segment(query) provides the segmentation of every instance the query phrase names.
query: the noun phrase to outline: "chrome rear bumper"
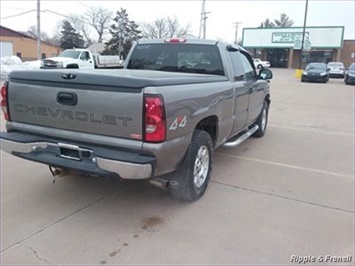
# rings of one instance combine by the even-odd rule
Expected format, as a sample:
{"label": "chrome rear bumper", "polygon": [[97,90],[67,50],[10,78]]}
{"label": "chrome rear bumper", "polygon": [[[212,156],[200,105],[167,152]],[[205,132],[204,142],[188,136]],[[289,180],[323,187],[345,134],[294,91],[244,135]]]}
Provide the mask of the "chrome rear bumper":
{"label": "chrome rear bumper", "polygon": [[[53,166],[60,167],[98,174],[109,175],[110,173],[114,173],[125,179],[147,179],[152,177],[153,172],[152,163],[141,163],[121,161],[116,158],[105,158],[101,157],[95,153],[95,149],[82,148],[78,146],[65,143],[39,142],[17,142],[1,138],[1,149],[6,152],[18,157],[42,163]],[[124,156],[125,152],[120,152],[121,156]],[[116,153],[113,149],[111,153]],[[141,155],[137,155],[138,158]],[[132,157],[129,153],[128,155]]]}

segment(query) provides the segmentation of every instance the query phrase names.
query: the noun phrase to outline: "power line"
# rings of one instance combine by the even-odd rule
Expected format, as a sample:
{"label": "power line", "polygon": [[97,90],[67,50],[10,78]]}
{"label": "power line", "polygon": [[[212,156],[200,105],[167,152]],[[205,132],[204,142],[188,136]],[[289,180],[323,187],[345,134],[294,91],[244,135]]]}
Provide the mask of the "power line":
{"label": "power line", "polygon": [[22,8],[10,7],[3,7],[3,6],[0,8],[5,9],[19,10],[28,10],[26,8]]}
{"label": "power line", "polygon": [[6,19],[19,16],[29,13],[35,11],[35,9],[34,9],[32,10],[31,10],[24,12],[9,16],[2,18],[1,17],[2,21],[4,19]]}
{"label": "power line", "polygon": [[[47,12],[50,13],[63,17],[64,17],[68,19],[72,19],[72,17],[58,13],[58,12],[53,11],[46,9],[48,10],[44,10],[40,12],[47,13]],[[78,19],[75,20],[82,22],[82,23],[86,23],[88,22]]]}

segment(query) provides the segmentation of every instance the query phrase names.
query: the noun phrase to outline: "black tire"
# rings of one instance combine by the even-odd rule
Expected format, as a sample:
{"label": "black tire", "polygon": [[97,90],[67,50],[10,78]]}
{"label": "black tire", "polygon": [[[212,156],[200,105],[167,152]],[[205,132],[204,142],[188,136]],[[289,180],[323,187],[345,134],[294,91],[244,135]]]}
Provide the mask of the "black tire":
{"label": "black tire", "polygon": [[71,64],[66,67],[68,69],[79,69],[79,66],[76,64]]}
{"label": "black tire", "polygon": [[257,131],[252,135],[255,137],[259,137],[257,138],[263,137],[266,131],[268,119],[268,115],[269,107],[268,103],[265,100],[263,106],[263,107],[255,123],[255,125],[258,125],[259,127]]}
{"label": "black tire", "polygon": [[[210,134],[205,131],[195,130],[189,147],[182,164],[177,171],[171,174],[171,178],[168,178],[176,184],[169,186],[169,190],[172,196],[183,200],[192,202],[198,200],[205,192],[207,188],[211,174],[212,169],[213,147],[213,143]],[[208,158],[204,157],[199,159],[198,157],[207,152],[208,154]],[[200,167],[205,163],[205,166]],[[202,176],[198,177],[199,173]]]}

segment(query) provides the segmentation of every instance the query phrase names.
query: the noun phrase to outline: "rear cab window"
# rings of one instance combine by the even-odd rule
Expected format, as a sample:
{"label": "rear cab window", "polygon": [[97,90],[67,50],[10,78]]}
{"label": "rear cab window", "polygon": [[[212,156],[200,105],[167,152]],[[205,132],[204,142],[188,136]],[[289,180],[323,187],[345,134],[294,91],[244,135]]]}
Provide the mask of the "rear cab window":
{"label": "rear cab window", "polygon": [[172,43],[170,44],[137,44],[129,60],[127,68],[130,69],[136,69],[155,70],[177,72],[224,75],[225,73],[221,57],[218,47],[215,45],[209,45],[178,43],[179,44]]}

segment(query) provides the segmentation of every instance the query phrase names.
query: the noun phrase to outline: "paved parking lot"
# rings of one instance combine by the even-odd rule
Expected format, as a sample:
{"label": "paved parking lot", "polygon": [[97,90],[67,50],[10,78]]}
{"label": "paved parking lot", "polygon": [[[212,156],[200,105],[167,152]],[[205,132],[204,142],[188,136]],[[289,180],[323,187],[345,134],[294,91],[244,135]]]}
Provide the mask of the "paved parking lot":
{"label": "paved parking lot", "polygon": [[314,264],[335,265],[329,256],[352,256],[350,261],[342,264],[354,265],[354,86],[346,86],[341,79],[331,79],[329,84],[302,83],[294,77],[294,70],[274,69],[274,78],[271,83],[272,99],[268,130],[263,139],[249,139],[237,148],[231,149],[221,148],[216,151],[212,180],[205,196],[194,204],[181,202],[169,197],[166,193],[143,182],[123,182],[116,180],[67,176],[58,178],[54,185],[47,167],[1,153],[1,264],[27,265],[32,264],[163,264],[298,264],[299,259],[315,260]]}

